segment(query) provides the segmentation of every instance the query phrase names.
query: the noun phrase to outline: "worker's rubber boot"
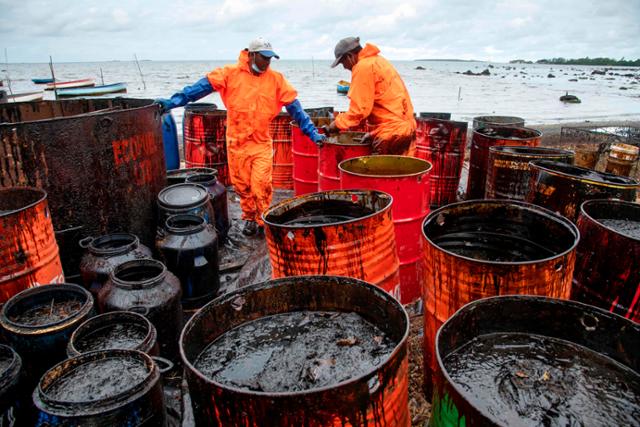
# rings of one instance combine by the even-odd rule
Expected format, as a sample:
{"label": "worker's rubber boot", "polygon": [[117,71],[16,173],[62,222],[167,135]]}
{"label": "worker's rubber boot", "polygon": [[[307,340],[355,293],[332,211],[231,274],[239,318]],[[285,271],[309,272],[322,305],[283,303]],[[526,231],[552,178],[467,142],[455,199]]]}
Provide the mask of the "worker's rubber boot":
{"label": "worker's rubber boot", "polygon": [[245,221],[245,224],[242,233],[247,236],[251,236],[255,235],[258,229],[258,224],[254,221]]}

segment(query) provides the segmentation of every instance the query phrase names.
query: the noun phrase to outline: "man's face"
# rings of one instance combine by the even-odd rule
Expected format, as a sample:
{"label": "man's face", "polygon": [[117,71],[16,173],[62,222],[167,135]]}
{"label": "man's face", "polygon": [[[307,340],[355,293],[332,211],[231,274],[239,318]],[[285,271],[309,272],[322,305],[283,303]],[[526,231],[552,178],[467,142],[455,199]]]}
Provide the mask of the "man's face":
{"label": "man's face", "polygon": [[271,58],[272,57],[268,57],[264,56],[258,52],[251,52],[250,56],[253,62],[260,71],[262,72],[266,71],[270,64]]}
{"label": "man's face", "polygon": [[352,71],[353,66],[357,63],[356,56],[352,53],[346,53],[342,58],[341,63],[346,70]]}

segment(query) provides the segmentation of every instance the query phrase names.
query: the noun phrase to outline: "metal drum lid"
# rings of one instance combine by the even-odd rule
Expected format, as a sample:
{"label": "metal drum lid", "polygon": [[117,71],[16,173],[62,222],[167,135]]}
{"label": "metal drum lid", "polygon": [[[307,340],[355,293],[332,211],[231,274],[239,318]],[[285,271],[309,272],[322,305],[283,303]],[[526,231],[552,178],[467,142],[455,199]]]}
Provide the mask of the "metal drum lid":
{"label": "metal drum lid", "polygon": [[171,208],[188,208],[195,207],[205,202],[209,196],[206,188],[200,185],[191,183],[180,183],[164,188],[158,195],[158,201],[161,206]]}

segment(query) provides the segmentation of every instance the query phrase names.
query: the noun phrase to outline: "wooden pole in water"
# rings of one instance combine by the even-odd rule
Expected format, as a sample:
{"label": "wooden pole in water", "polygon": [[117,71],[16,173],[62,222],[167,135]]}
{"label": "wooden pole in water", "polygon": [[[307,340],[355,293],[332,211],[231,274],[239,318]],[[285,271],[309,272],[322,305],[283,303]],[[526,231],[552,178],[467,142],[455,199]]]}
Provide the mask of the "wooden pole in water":
{"label": "wooden pole in water", "polygon": [[54,99],[57,100],[57,93],[55,76],[52,58],[51,54],[50,57],[50,64],[49,62],[51,74],[53,81],[53,83]]}
{"label": "wooden pole in water", "polygon": [[137,65],[137,67],[139,71],[143,85],[144,90],[146,91],[146,84],[144,80],[143,73],[142,73],[140,65],[137,58],[137,56],[134,52],[134,58]]}
{"label": "wooden pole in water", "polygon": [[105,85],[104,81],[103,72],[102,68],[100,66],[100,70],[101,80],[103,86]]}
{"label": "wooden pole in water", "polygon": [[315,71],[314,60],[313,55],[311,59],[312,63],[312,78],[316,77],[315,76]]}
{"label": "wooden pole in water", "polygon": [[7,83],[7,85],[9,89],[10,94],[13,95],[11,84],[11,80],[9,75],[8,58],[7,52],[7,48],[4,49],[5,61],[5,68]]}

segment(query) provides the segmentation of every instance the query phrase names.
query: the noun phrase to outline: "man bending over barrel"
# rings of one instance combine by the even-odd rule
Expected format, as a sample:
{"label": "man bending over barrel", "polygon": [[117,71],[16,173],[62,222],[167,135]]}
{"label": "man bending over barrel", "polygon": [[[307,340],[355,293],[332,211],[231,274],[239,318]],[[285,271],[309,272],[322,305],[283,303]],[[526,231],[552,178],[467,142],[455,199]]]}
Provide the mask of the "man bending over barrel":
{"label": "man bending over barrel", "polygon": [[269,68],[272,57],[279,59],[269,42],[260,36],[250,43],[248,48],[241,51],[237,63],[215,69],[194,84],[173,95],[170,99],[160,99],[156,101],[165,111],[188,104],[218,90],[227,111],[226,145],[231,182],[240,199],[240,203],[245,224],[242,231],[246,235],[253,235],[263,226],[261,215],[270,205],[272,198],[272,160],[273,154],[272,141],[269,129],[270,124],[284,106],[288,112],[298,124],[303,133],[319,145],[325,137],[319,133],[297,99],[297,92],[280,73]]}
{"label": "man bending over barrel", "polygon": [[358,37],[348,37],[339,41],[334,49],[335,58],[332,67],[342,64],[344,68],[352,72],[352,78],[348,95],[350,102],[349,110],[338,115],[327,130],[331,133],[357,126],[365,119],[373,128],[362,141],[370,140],[375,154],[413,155],[415,151],[415,136],[416,124],[413,107],[407,90],[401,77],[391,63],[379,55],[380,50],[372,44],[367,43],[363,49],[360,44]]}

